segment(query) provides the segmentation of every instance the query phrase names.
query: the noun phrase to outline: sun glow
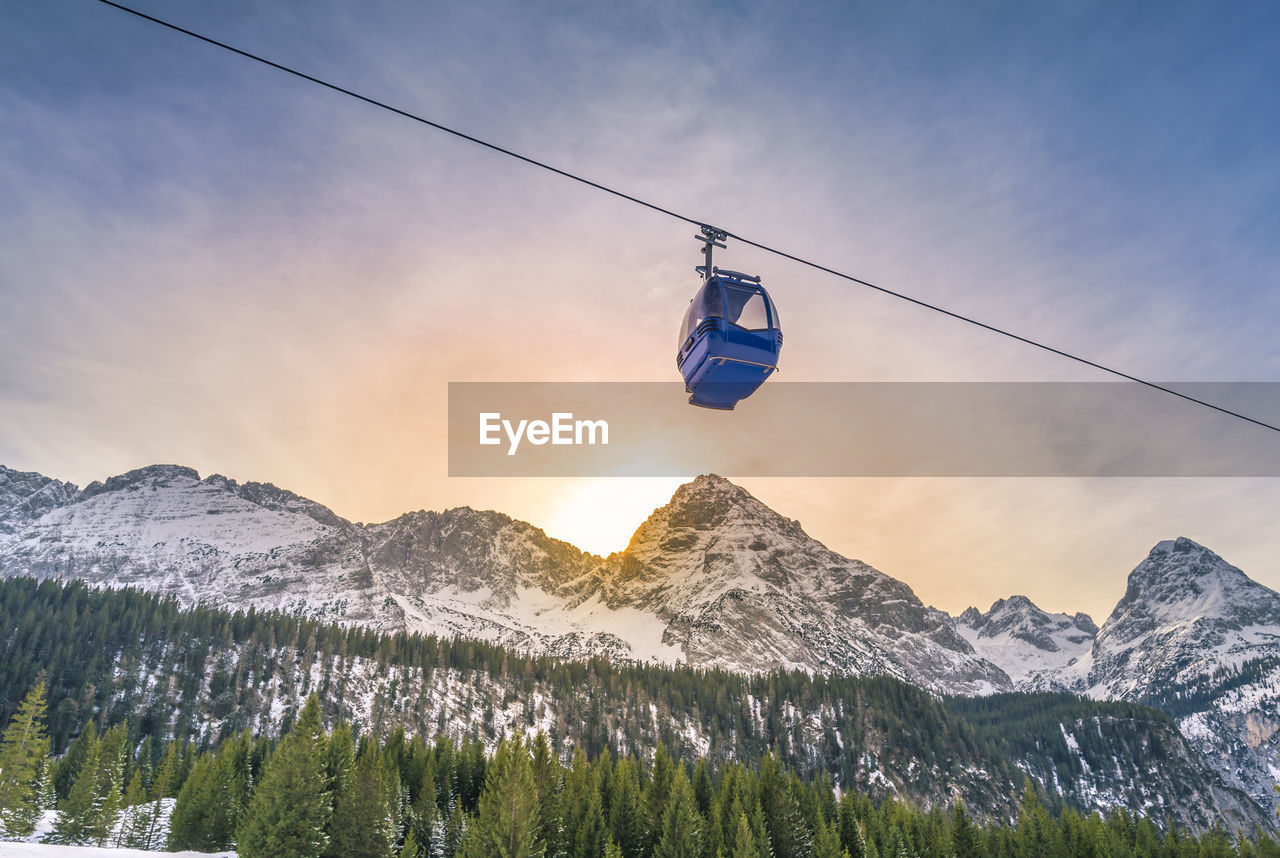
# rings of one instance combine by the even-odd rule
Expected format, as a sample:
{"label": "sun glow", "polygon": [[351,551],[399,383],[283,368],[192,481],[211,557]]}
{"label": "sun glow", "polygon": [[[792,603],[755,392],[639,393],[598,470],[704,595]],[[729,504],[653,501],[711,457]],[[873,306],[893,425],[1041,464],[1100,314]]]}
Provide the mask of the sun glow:
{"label": "sun glow", "polygon": [[544,530],[550,535],[569,542],[586,551],[602,555],[624,549],[638,526],[657,508],[666,504],[678,486],[688,480],[680,478],[602,478],[598,479],[565,479],[562,491],[555,492],[547,512],[541,518]]}

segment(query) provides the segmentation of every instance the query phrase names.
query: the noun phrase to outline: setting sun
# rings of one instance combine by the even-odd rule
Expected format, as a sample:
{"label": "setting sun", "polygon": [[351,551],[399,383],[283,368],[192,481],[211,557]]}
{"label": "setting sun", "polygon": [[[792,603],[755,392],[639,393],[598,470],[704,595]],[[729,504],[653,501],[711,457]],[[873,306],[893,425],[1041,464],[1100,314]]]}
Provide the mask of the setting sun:
{"label": "setting sun", "polygon": [[545,531],[551,536],[565,540],[584,550],[603,556],[625,548],[637,527],[657,508],[667,503],[677,487],[686,480],[678,478],[648,478],[616,479],[601,478],[597,479],[562,479],[562,490],[551,495],[545,516],[541,520]]}

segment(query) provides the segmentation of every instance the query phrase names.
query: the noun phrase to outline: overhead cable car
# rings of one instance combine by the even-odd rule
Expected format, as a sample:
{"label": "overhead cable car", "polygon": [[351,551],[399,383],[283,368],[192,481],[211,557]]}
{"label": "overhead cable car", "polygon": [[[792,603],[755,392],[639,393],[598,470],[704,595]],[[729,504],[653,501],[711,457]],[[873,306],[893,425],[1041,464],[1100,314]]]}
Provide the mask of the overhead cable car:
{"label": "overhead cable car", "polygon": [[684,379],[690,404],[716,410],[732,410],[738,402],[752,394],[777,368],[782,336],[776,308],[757,277],[714,267],[712,263],[713,247],[724,247],[725,232],[703,226],[701,238],[706,263],[695,270],[704,277],[703,284],[691,301],[682,325],[676,361]]}

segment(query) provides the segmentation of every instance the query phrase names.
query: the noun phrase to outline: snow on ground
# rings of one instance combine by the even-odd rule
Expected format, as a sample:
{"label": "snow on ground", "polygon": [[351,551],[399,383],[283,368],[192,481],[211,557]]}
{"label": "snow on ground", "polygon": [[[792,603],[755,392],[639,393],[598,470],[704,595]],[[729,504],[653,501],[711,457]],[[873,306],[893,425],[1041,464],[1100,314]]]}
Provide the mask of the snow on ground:
{"label": "snow on ground", "polygon": [[685,658],[681,648],[662,642],[667,624],[654,613],[630,606],[609,608],[598,593],[575,605],[536,587],[519,587],[507,604],[495,596],[491,588],[483,587],[470,591],[451,585],[433,593],[429,604],[393,592],[392,597],[404,612],[410,627],[418,631],[443,635],[460,634],[506,644],[524,639],[536,642],[535,650],[564,635],[577,632],[589,640],[606,636],[617,638],[626,644],[629,652],[621,654],[642,662],[679,663]]}
{"label": "snow on ground", "polygon": [[[141,850],[129,850],[106,847],[55,847],[41,842],[49,836],[54,828],[59,813],[55,810],[45,810],[41,814],[31,835],[23,843],[0,840],[0,858],[7,858],[11,855],[45,854],[54,855],[76,855],[82,852],[34,853],[15,851],[19,846],[37,846],[58,849],[85,849],[84,854],[95,854],[102,849],[110,849],[110,854],[118,858],[127,858],[131,855],[173,854],[186,855],[206,854],[189,852],[179,853],[160,853]],[[167,838],[169,822],[177,799],[171,798],[160,799],[160,813],[156,823],[156,838],[161,841]],[[155,806],[155,801],[127,808],[119,817],[113,831],[117,837],[132,813],[140,813],[149,817]],[[232,855],[235,853],[218,853],[222,855]]]}
{"label": "snow on ground", "polygon": [[201,853],[188,851],[178,852],[165,852],[93,847],[63,846],[35,843],[0,842],[0,858],[153,858],[160,855],[166,858],[210,858],[215,855],[219,858],[235,858],[235,852]]}
{"label": "snow on ground", "polygon": [[[38,842],[51,832],[56,816],[56,811],[45,811],[38,822],[35,830],[28,842],[0,841],[0,858],[146,858],[150,856],[165,856],[169,858],[209,858],[214,855],[223,858],[235,858],[236,852],[205,853],[188,851],[171,852],[105,847],[52,845]],[[168,818],[172,811],[174,799],[162,799],[162,812],[160,822],[160,833],[162,838],[168,827]],[[152,805],[138,805],[139,809],[146,812]]]}
{"label": "snow on ground", "polygon": [[[1067,634],[1055,629],[1050,636],[1057,649],[1050,650],[1039,647],[1016,634],[1019,629],[1001,632],[995,635],[981,636],[977,630],[962,624],[957,624],[956,629],[970,644],[979,655],[1001,668],[1016,685],[1035,673],[1046,670],[1062,670],[1070,662],[1088,651],[1091,640],[1074,640]],[[1076,638],[1085,637],[1077,633]]]}

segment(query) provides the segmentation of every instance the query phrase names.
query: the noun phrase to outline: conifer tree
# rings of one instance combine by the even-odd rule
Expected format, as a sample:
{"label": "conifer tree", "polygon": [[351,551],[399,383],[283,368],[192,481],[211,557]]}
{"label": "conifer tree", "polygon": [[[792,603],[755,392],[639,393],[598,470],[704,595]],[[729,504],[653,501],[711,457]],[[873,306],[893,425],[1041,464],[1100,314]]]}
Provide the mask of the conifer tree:
{"label": "conifer tree", "polygon": [[592,782],[588,787],[586,798],[586,808],[579,823],[572,853],[573,858],[604,858],[604,852],[610,838],[603,814],[602,805],[602,798],[599,790]]}
{"label": "conifer tree", "polygon": [[50,742],[45,730],[45,683],[39,682],[25,697],[0,739],[0,836],[11,839],[25,838],[31,834],[47,799],[43,781],[48,771]]}
{"label": "conifer tree", "polygon": [[752,836],[756,846],[759,858],[773,858],[769,837],[768,828],[763,810],[757,800],[749,816],[751,826]]}
{"label": "conifer tree", "polygon": [[702,847],[702,820],[697,811],[694,795],[687,777],[682,769],[675,772],[662,823],[661,834],[654,851],[655,858],[700,858]]}
{"label": "conifer tree", "polygon": [[185,781],[176,798],[176,802],[170,816],[168,842],[168,848],[172,851],[197,850],[208,851],[205,845],[207,839],[205,819],[207,814],[214,809],[210,806],[216,795],[216,788],[213,783],[213,758],[211,752],[205,752],[196,759],[188,773]]}
{"label": "conifer tree", "polygon": [[414,832],[413,828],[408,828],[402,846],[398,853],[397,858],[420,858],[420,850]]}
{"label": "conifer tree", "polygon": [[851,858],[866,858],[866,840],[864,831],[856,812],[853,793],[846,792],[841,797],[838,808],[840,840],[843,846],[849,853]]}
{"label": "conifer tree", "polygon": [[91,830],[91,841],[100,847],[112,840],[123,804],[123,777],[125,750],[128,732],[127,723],[123,722],[109,729],[103,734],[100,744],[97,785],[97,807]]}
{"label": "conifer tree", "polygon": [[462,853],[462,849],[469,836],[471,821],[467,813],[462,807],[455,796],[451,798],[447,806],[447,813],[444,823],[443,835],[439,841],[442,845],[440,852],[440,858],[455,858]]}
{"label": "conifer tree", "polygon": [[52,775],[54,788],[57,796],[62,799],[68,797],[86,757],[89,746],[97,741],[98,735],[95,721],[91,718],[81,730],[64,755],[54,766]]}
{"label": "conifer tree", "polygon": [[828,823],[819,815],[817,822],[813,843],[812,858],[849,858],[841,845],[839,835],[834,823]]}
{"label": "conifer tree", "polygon": [[[335,806],[339,796],[346,790],[355,764],[355,749],[354,736],[351,726],[345,722],[340,722],[329,735],[326,750],[326,774],[329,791]],[[333,854],[332,844],[326,854]]]}
{"label": "conifer tree", "polygon": [[705,758],[699,758],[695,767],[692,783],[696,806],[700,814],[705,818],[709,817],[711,808],[712,786],[710,775]]}
{"label": "conifer tree", "polygon": [[537,836],[538,802],[529,750],[519,731],[500,743],[487,769],[485,785],[478,804],[475,822],[464,843],[463,853],[466,858],[543,858],[543,845]]}
{"label": "conifer tree", "polygon": [[242,736],[223,745],[216,753],[206,752],[197,759],[179,793],[171,815],[169,841],[170,849],[215,852],[233,847],[238,820],[244,812],[247,789],[248,738]]}
{"label": "conifer tree", "polygon": [[163,845],[164,835],[161,824],[163,816],[163,799],[172,797],[178,762],[178,743],[174,741],[168,743],[160,763],[156,769],[148,789],[148,811],[146,815],[147,822],[142,849],[155,849]]}
{"label": "conifer tree", "polygon": [[325,828],[331,814],[331,800],[328,793],[325,766],[325,738],[322,730],[318,697],[311,695],[291,732],[284,737],[268,761],[260,783],[254,791],[237,836],[237,852],[241,858],[319,858],[328,843]]}
{"label": "conifer tree", "polygon": [[55,809],[59,803],[53,784],[53,773],[54,761],[51,756],[46,755],[40,760],[37,770],[37,792],[39,796],[39,803],[42,811]]}
{"label": "conifer tree", "polygon": [[760,858],[747,816],[744,812],[739,812],[732,850],[728,858]]}
{"label": "conifer tree", "polygon": [[708,855],[714,855],[718,852],[727,858],[733,854],[736,843],[736,839],[738,818],[743,815],[740,793],[734,768],[729,768],[722,777],[722,787],[714,793],[710,817],[708,821],[705,850]]}
{"label": "conifer tree", "polygon": [[1058,825],[1050,817],[1039,800],[1032,782],[1028,778],[1025,783],[1019,809],[1017,837],[1022,854],[1039,858],[1060,858],[1065,855]]}
{"label": "conifer tree", "polygon": [[330,844],[326,854],[339,858],[392,858],[397,833],[398,783],[392,783],[391,772],[377,746],[371,744],[360,753],[336,800],[334,813],[329,825]]}
{"label": "conifer tree", "polygon": [[532,743],[532,759],[533,775],[538,794],[538,838],[542,845],[546,858],[565,858],[563,817],[560,796],[562,785],[562,766],[552,753],[545,734],[539,731]]}
{"label": "conifer tree", "polygon": [[648,848],[653,849],[661,838],[665,815],[674,777],[674,764],[661,741],[656,748],[653,765],[649,780],[644,790],[643,801],[648,823]]}
{"label": "conifer tree", "polygon": [[588,809],[588,799],[595,786],[584,748],[580,745],[575,748],[568,770],[565,775],[563,789],[560,796],[560,816],[563,829],[563,847],[568,858],[578,858],[579,833]]}
{"label": "conifer tree", "polygon": [[140,769],[142,773],[142,784],[144,789],[148,789],[152,778],[153,754],[153,735],[147,734],[143,739],[138,749],[136,756],[131,762],[126,773],[126,783],[132,779],[133,772]]}
{"label": "conifer tree", "polygon": [[952,810],[951,819],[951,830],[952,848],[956,858],[982,858],[984,854],[980,833],[968,816],[962,803],[957,801]]}
{"label": "conifer tree", "polygon": [[125,792],[123,817],[120,826],[116,843],[117,847],[136,848],[141,849],[146,847],[145,843],[149,820],[148,808],[146,806],[146,791],[143,785],[143,771],[141,767],[135,767]]}
{"label": "conifer tree", "polygon": [[759,784],[761,805],[767,822],[773,855],[777,858],[809,858],[811,846],[809,835],[800,807],[793,790],[793,784],[784,774],[779,761],[771,754],[767,754],[761,762]]}
{"label": "conifer tree", "polygon": [[[101,743],[93,731],[86,737],[82,732],[83,756],[79,763],[78,771],[67,796],[60,805],[53,829],[47,839],[52,843],[66,845],[83,845],[89,843],[98,825],[100,815],[99,792],[98,794],[101,753]],[[85,731],[92,731],[93,725],[91,721]]]}
{"label": "conifer tree", "polygon": [[891,832],[890,839],[886,853],[893,858],[917,858],[916,854],[910,847],[906,838],[901,830],[895,827]]}
{"label": "conifer tree", "polygon": [[420,851],[430,852],[434,845],[434,834],[440,815],[437,803],[435,757],[432,753],[428,758],[423,770],[422,782],[417,794],[408,811],[409,830],[415,834],[415,842]]}
{"label": "conifer tree", "polygon": [[641,858],[646,845],[647,827],[641,802],[641,793],[638,768],[634,761],[623,758],[614,769],[610,823],[611,835],[624,858]]}
{"label": "conifer tree", "polygon": [[449,833],[449,813],[446,809],[440,813],[432,827],[431,838],[426,850],[426,858],[445,858],[450,842]]}
{"label": "conifer tree", "polygon": [[189,739],[183,743],[177,758],[177,765],[175,770],[174,787],[175,797],[177,792],[184,785],[192,767],[198,757],[198,753],[195,744]]}

